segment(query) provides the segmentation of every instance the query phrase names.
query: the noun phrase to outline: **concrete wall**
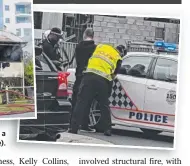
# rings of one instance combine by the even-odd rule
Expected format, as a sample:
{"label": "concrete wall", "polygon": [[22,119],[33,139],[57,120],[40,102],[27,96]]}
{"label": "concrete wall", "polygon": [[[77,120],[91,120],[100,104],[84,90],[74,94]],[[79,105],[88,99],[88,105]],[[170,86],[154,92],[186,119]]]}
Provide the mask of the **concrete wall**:
{"label": "concrete wall", "polygon": [[61,13],[54,13],[44,12],[43,14],[42,25],[42,29],[45,30],[49,30],[53,28],[53,27],[57,27],[61,29],[62,29],[63,19],[63,14]]}
{"label": "concrete wall", "polygon": [[96,43],[111,43],[115,45],[121,44],[125,45],[127,41],[137,41],[142,42],[148,40],[156,41],[155,36],[156,27],[165,28],[165,41],[167,42],[178,43],[178,31],[179,25],[172,23],[155,22],[151,21],[144,21],[144,17],[131,17],[121,18],[117,17],[99,16],[94,16],[94,23],[93,28],[95,32],[95,39]]}

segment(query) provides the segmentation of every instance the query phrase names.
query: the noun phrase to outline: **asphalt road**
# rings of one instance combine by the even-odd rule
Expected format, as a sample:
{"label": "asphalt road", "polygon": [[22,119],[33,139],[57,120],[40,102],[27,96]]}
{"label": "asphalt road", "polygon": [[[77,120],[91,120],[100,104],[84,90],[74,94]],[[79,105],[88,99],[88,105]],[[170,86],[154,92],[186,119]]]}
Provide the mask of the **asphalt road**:
{"label": "asphalt road", "polygon": [[78,134],[89,136],[106,141],[107,141],[115,145],[134,146],[153,147],[169,148],[173,148],[173,139],[172,134],[168,133],[164,133],[159,135],[153,136],[147,136],[138,129],[129,127],[124,130],[122,129],[124,128],[117,127],[116,126],[114,130],[113,128],[113,132],[112,136],[104,136],[103,133],[89,133],[81,132]]}

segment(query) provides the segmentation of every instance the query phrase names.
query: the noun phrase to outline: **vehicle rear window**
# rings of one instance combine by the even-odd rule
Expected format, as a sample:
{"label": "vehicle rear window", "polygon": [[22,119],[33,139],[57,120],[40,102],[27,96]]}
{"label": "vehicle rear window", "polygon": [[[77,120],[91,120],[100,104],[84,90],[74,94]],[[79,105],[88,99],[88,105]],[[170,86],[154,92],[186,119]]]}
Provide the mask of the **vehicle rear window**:
{"label": "vehicle rear window", "polygon": [[177,80],[177,70],[178,66],[176,61],[168,59],[163,58],[159,58],[157,61],[154,72],[153,77],[154,79],[162,81],[172,82],[176,82]]}
{"label": "vehicle rear window", "polygon": [[48,63],[43,56],[44,55],[39,55],[41,56],[37,56],[35,59],[36,63],[36,70],[47,71],[51,71],[51,69],[48,64]]}

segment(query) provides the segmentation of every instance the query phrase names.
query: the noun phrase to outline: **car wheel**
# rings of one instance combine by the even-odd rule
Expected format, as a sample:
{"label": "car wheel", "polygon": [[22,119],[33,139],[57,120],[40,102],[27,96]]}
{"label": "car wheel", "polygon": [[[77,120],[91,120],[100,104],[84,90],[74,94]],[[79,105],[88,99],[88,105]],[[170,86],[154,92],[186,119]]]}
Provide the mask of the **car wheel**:
{"label": "car wheel", "polygon": [[152,136],[157,135],[163,132],[158,130],[153,130],[149,129],[141,128],[141,132],[142,130],[144,134],[148,136]]}
{"label": "car wheel", "polygon": [[99,105],[97,101],[95,99],[92,104],[90,109],[89,120],[89,126],[95,129],[96,129],[97,132],[103,132],[103,125],[101,117],[101,113]]}

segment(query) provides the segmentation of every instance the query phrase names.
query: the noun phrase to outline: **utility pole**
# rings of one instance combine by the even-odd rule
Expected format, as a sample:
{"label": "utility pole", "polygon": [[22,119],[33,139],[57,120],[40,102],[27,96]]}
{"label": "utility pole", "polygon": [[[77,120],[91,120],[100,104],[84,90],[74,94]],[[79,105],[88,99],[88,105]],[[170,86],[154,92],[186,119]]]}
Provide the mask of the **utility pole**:
{"label": "utility pole", "polygon": [[24,75],[25,77],[24,72],[24,63],[23,59],[21,63],[22,73],[22,81],[23,91],[23,95],[25,95],[25,82]]}

